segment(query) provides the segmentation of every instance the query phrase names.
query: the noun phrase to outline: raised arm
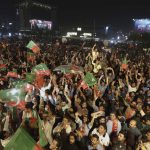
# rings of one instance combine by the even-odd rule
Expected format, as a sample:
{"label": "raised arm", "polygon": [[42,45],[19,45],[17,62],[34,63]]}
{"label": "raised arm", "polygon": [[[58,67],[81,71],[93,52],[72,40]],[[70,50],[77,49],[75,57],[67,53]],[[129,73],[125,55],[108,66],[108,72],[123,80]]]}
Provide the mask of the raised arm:
{"label": "raised arm", "polygon": [[65,88],[64,93],[64,94],[68,102],[68,106],[71,107],[71,99],[69,97],[68,93],[69,93],[68,89],[66,90]]}
{"label": "raised arm", "polygon": [[99,86],[102,79],[104,76],[105,75],[101,75],[98,81],[98,84]]}
{"label": "raised arm", "polygon": [[126,82],[129,87],[129,83],[128,74],[126,74]]}

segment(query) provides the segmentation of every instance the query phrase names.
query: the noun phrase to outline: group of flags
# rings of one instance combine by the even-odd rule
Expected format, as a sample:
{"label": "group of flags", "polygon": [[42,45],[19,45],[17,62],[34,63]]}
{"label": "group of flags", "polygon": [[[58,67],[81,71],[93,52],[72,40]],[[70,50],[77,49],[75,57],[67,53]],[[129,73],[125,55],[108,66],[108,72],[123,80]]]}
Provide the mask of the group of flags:
{"label": "group of flags", "polygon": [[[4,102],[9,106],[17,107],[21,109],[24,109],[25,101],[24,102],[25,96],[27,91],[32,90],[33,90],[35,81],[39,82],[42,78],[44,75],[48,76],[50,75],[50,71],[46,65],[47,64],[41,63],[32,68],[32,69],[31,73],[26,73],[26,78],[23,80],[19,79],[17,72],[17,70],[13,69],[14,70],[7,72],[7,77],[16,78],[18,78],[17,80],[12,83],[12,88],[10,89],[4,90],[0,90],[0,99]],[[39,139],[39,143],[37,144],[36,142],[28,133],[23,127],[19,127],[17,131],[15,133],[11,138],[9,142],[4,149],[4,150],[8,150],[13,149],[11,150],[16,150],[21,148],[23,150],[29,149],[34,150],[42,150],[42,147],[46,146],[48,143],[42,126],[41,123],[40,117],[38,117]],[[54,72],[59,70],[66,74],[70,73],[75,74],[79,74],[84,72],[84,70],[82,67],[71,65],[66,65],[55,68]],[[82,79],[81,83],[80,83],[82,88],[85,89],[91,87],[92,87],[97,84],[97,80],[92,73],[88,72],[87,72],[85,76]],[[28,59],[26,60],[30,61],[35,60],[35,54],[40,52],[40,48],[32,41],[30,41],[26,47],[33,51],[32,52],[28,52],[27,55]],[[1,64],[0,66],[0,70],[6,69],[6,65],[5,64]],[[40,83],[39,83],[39,84],[43,85]]]}

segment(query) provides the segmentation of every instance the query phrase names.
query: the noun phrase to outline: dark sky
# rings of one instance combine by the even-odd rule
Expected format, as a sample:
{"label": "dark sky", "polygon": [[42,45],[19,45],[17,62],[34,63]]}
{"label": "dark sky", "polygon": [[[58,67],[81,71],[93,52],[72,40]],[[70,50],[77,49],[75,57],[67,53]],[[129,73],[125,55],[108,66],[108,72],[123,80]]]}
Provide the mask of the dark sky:
{"label": "dark sky", "polygon": [[[95,22],[96,26],[103,26],[107,25],[122,28],[124,29],[132,26],[132,18],[150,18],[150,4],[147,2],[150,0],[34,0],[40,2],[52,4],[56,4],[58,8],[58,19],[61,26],[79,26],[77,25],[91,26],[93,25],[93,21],[95,18]],[[1,19],[5,16],[10,19],[16,18],[15,17],[15,3],[20,1],[22,0],[0,0],[1,1],[0,8],[0,19]],[[41,14],[42,16],[42,11]]]}

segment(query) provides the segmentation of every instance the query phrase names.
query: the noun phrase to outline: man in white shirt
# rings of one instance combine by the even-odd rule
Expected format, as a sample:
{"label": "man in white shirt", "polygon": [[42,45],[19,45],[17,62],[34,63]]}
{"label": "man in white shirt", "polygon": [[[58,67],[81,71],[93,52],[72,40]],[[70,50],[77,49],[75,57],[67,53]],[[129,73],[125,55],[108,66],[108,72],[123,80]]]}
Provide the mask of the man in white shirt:
{"label": "man in white shirt", "polygon": [[95,128],[92,132],[92,134],[94,134],[98,135],[100,144],[105,147],[108,146],[109,146],[110,140],[108,133],[105,131],[107,131],[106,126],[105,124],[100,124],[98,128],[99,129]]}
{"label": "man in white shirt", "polygon": [[46,98],[45,95],[45,90],[49,89],[49,91],[51,87],[51,83],[48,83],[48,85],[46,85],[46,82],[43,87],[40,89],[39,88],[40,92],[40,97],[44,98],[44,102]]}

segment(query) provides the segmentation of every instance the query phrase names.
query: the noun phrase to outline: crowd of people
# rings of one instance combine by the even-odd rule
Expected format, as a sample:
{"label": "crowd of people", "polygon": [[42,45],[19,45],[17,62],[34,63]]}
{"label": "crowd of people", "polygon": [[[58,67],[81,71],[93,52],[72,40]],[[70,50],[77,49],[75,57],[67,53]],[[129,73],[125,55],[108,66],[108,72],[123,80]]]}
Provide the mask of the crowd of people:
{"label": "crowd of people", "polygon": [[[3,149],[7,144],[20,126],[22,126],[32,137],[38,144],[39,140],[39,135],[38,130],[39,126],[33,125],[29,118],[37,120],[39,115],[41,123],[48,144],[43,147],[43,150],[150,150],[150,55],[138,47],[130,46],[125,50],[119,48],[111,49],[111,51],[106,51],[101,47],[94,43],[92,50],[84,50],[82,42],[80,43],[80,47],[72,47],[70,42],[61,43],[61,40],[54,41],[51,45],[44,43],[43,45],[39,44],[40,49],[40,53],[35,54],[34,59],[28,60],[27,55],[28,50],[26,46],[30,39],[10,39],[12,40],[5,39],[0,41],[0,64],[6,64],[6,70],[0,70],[0,90],[10,89],[12,86],[12,81],[17,81],[24,80],[26,73],[30,73],[33,67],[41,63],[46,64],[50,71],[50,75],[42,76],[43,82],[39,85],[37,80],[31,83],[33,85],[33,89],[26,92],[24,109],[8,106],[2,98],[0,102],[0,149]],[[54,71],[54,69],[61,65],[70,65],[82,67],[83,71],[74,71],[67,73],[59,71]],[[84,86],[84,78],[87,72],[90,72],[97,79],[97,83],[91,86]],[[8,77],[7,73],[13,69],[17,70],[18,77]],[[14,111],[16,112],[14,116]]]}

